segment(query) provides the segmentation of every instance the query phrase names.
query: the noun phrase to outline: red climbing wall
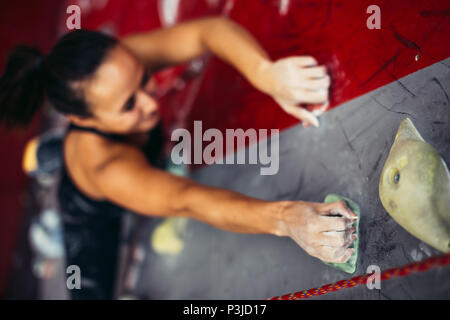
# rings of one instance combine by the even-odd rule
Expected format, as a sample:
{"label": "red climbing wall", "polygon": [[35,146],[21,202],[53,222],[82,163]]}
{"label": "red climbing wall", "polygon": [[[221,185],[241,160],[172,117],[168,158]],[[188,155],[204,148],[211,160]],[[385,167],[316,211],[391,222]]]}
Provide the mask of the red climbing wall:
{"label": "red climbing wall", "polygon": [[[14,250],[15,250],[22,221],[22,212],[27,184],[27,179],[21,168],[23,151],[26,142],[33,136],[38,126],[39,119],[37,117],[27,131],[14,130],[9,135],[4,128],[0,128],[0,262],[0,298],[3,296]],[[59,1],[55,0],[39,1],[35,0],[27,1],[0,1],[0,72],[2,72],[9,51],[15,44],[24,43],[38,46],[44,50],[49,50],[56,37],[57,18],[59,13]]]}
{"label": "red climbing wall", "polygon": [[[180,0],[176,20],[178,22],[209,15],[225,15],[247,28],[269,53],[273,60],[292,55],[311,55],[327,66],[333,82],[330,93],[330,108],[368,92],[447,57],[450,51],[448,18],[450,6],[441,0],[390,1],[384,0],[376,1],[381,10],[381,30],[369,30],[365,24],[370,15],[366,11],[372,1],[351,0],[343,1],[315,0]],[[226,128],[286,128],[299,122],[283,112],[271,98],[255,90],[233,68],[213,57],[199,75],[192,75],[184,68],[178,68],[163,72],[159,77],[160,83],[173,88],[160,101],[168,136],[174,127],[184,126],[192,130],[193,120],[203,120],[203,130],[213,127],[222,130]],[[83,9],[83,28],[106,30],[120,36],[138,31],[154,29],[162,25],[162,1],[136,1],[104,0]]]}
{"label": "red climbing wall", "polygon": [[[274,0],[247,0],[234,2],[234,6],[229,13],[229,17],[249,30],[269,53],[272,59],[295,55],[311,55],[327,66],[333,82],[330,93],[330,102],[331,108],[448,57],[450,53],[450,43],[448,39],[450,28],[448,21],[450,4],[443,1],[376,1],[381,10],[381,30],[369,30],[366,26],[366,21],[370,15],[366,13],[366,8],[374,1],[340,1],[314,0],[283,1],[289,5],[282,11],[282,1]],[[203,120],[204,129],[213,127],[223,129],[228,128],[277,128],[284,129],[298,122],[282,111],[272,99],[254,89],[232,68],[214,57],[206,67],[201,84],[194,99],[186,123],[191,129],[193,120]],[[180,106],[175,93],[164,106],[175,110]]]}

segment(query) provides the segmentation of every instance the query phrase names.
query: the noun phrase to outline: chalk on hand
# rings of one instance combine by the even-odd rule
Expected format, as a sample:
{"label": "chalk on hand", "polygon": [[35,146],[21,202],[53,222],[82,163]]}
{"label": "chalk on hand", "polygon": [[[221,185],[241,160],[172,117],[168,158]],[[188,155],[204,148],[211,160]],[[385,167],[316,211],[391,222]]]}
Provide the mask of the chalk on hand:
{"label": "chalk on hand", "polygon": [[355,249],[352,255],[347,262],[343,263],[331,263],[325,262],[326,264],[336,268],[347,273],[353,274],[356,270],[356,266],[358,254],[359,236],[359,228],[360,208],[358,204],[351,200],[342,196],[334,194],[330,194],[326,196],[324,203],[330,203],[339,201],[343,200],[349,209],[350,208],[357,216],[358,214],[358,219],[355,220],[353,224],[356,230],[355,233],[357,237],[354,241],[349,247]]}

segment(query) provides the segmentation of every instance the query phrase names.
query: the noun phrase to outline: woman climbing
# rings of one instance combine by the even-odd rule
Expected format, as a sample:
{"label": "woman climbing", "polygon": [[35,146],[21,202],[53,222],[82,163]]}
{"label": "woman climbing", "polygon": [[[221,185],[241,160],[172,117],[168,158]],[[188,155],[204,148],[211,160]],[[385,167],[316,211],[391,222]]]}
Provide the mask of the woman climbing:
{"label": "woman climbing", "polygon": [[263,201],[222,189],[204,186],[186,178],[173,175],[159,168],[157,145],[150,142],[158,135],[159,121],[158,102],[152,97],[148,79],[151,72],[163,66],[182,63],[210,52],[232,65],[255,87],[275,99],[283,110],[311,125],[318,126],[317,119],[305,109],[298,107],[298,103],[317,104],[327,102],[330,82],[326,69],[309,56],[297,56],[271,61],[268,55],[249,33],[237,24],[225,18],[212,18],[195,20],[152,32],[135,34],[119,39],[94,31],[78,30],[65,34],[45,57],[38,49],[20,45],[10,56],[0,83],[0,119],[10,127],[27,125],[46,97],[57,110],[67,116],[70,124],[64,140],[62,155],[64,165],[58,194],[63,220],[68,265],[78,265],[81,270],[81,290],[71,290],[72,299],[112,299],[118,251],[117,247],[122,213],[128,210],[144,215],[165,217],[180,216],[193,218],[225,230],[244,233],[263,233],[290,237],[309,254],[328,262],[346,262],[354,251],[348,247],[356,237],[350,224],[357,216],[341,202],[327,204],[298,201]]}

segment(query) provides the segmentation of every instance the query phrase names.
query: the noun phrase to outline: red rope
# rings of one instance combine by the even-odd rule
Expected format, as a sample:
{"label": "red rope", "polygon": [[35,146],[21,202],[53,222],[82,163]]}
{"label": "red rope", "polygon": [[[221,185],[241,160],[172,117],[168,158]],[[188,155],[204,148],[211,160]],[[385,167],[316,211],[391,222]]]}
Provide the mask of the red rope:
{"label": "red rope", "polygon": [[[347,280],[343,280],[317,288],[301,291],[271,298],[267,300],[293,300],[306,299],[315,296],[326,294],[326,293],[352,287],[366,283],[368,278],[374,274],[367,274],[365,275],[360,275]],[[406,265],[402,267],[394,268],[383,271],[380,276],[381,281],[397,277],[402,277],[417,272],[423,272],[435,267],[450,265],[450,253],[445,255],[431,257],[421,262],[417,262]]]}

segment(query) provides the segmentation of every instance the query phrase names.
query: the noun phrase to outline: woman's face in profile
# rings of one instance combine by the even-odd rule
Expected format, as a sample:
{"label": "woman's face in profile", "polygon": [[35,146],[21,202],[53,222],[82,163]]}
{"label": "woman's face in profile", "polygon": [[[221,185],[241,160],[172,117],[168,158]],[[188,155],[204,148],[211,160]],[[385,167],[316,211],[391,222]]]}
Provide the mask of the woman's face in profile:
{"label": "woman's face in profile", "polygon": [[82,89],[83,93],[91,112],[95,116],[90,118],[81,120],[82,124],[89,126],[93,126],[100,130],[113,133],[122,134],[128,134],[148,131],[154,127],[160,121],[159,108],[158,103],[150,94],[153,85],[149,78],[144,66],[127,48],[119,44],[111,50],[94,75],[91,79],[82,81],[79,85]]}

